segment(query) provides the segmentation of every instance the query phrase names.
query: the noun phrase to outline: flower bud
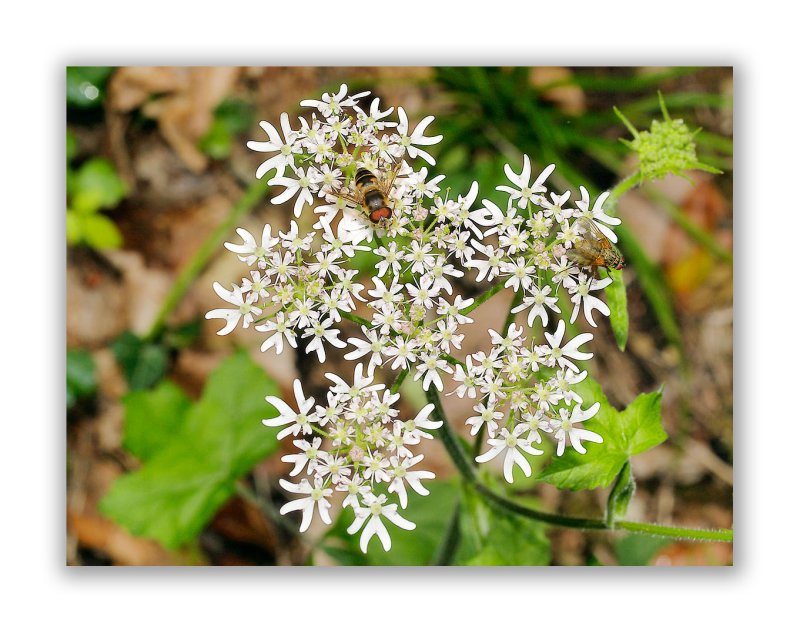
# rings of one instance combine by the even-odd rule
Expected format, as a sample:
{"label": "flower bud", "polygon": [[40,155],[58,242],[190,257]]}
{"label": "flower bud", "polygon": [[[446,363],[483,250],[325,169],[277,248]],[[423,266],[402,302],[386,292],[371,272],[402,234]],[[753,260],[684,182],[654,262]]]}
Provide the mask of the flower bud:
{"label": "flower bud", "polygon": [[365,451],[359,445],[355,445],[349,450],[348,456],[353,463],[360,463],[363,459],[365,455]]}

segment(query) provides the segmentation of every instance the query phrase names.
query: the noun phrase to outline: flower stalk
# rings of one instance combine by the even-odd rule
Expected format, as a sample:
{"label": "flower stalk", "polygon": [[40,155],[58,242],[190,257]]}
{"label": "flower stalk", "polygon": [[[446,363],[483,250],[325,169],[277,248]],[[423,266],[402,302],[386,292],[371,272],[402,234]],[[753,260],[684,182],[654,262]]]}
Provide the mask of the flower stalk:
{"label": "flower stalk", "polygon": [[259,202],[269,189],[267,182],[260,180],[256,180],[247,189],[242,196],[232,207],[228,215],[206,239],[201,245],[191,259],[181,271],[172,286],[153,322],[144,338],[147,341],[153,341],[161,334],[167,319],[184,296],[195,279],[199,276],[216,252],[221,240],[228,235],[244,216]]}
{"label": "flower stalk", "polygon": [[539,511],[523,505],[495,492],[480,482],[474,469],[460,443],[460,439],[448,422],[437,390],[427,390],[428,402],[434,406],[435,417],[443,422],[438,432],[447,451],[463,479],[490,504],[500,511],[559,527],[597,531],[619,530],[663,536],[680,539],[726,542],[733,542],[733,529],[702,529],[624,521],[617,521],[612,528],[605,520],[561,515]]}

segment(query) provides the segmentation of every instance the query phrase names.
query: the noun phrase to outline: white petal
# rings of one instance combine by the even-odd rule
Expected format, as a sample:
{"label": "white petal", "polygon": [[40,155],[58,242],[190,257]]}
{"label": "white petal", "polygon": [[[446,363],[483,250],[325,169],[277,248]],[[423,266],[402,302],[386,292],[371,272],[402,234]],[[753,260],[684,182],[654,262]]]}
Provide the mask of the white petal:
{"label": "white petal", "polygon": [[362,552],[366,554],[369,541],[375,533],[377,529],[376,523],[382,527],[382,524],[377,516],[372,516],[365,526],[360,539],[360,545]]}
{"label": "white petal", "polygon": [[416,524],[406,519],[401,516],[395,511],[385,511],[384,516],[391,522],[398,527],[402,529],[409,530],[413,530],[416,528]]}

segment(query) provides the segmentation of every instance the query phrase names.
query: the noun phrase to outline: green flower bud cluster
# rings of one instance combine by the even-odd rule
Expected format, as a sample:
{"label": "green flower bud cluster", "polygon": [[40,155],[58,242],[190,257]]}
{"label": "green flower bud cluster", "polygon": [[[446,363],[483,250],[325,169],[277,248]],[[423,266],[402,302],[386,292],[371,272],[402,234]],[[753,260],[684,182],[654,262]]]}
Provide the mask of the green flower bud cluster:
{"label": "green flower bud cluster", "polygon": [[650,131],[642,131],[631,141],[625,143],[639,155],[641,176],[643,180],[653,180],[662,178],[671,173],[678,174],[685,170],[691,169],[698,164],[693,135],[681,118],[663,121],[653,120]]}
{"label": "green flower bud cluster", "polygon": [[686,170],[697,169],[714,173],[721,173],[715,168],[700,162],[697,157],[694,137],[700,130],[691,131],[682,119],[672,119],[667,111],[663,98],[659,92],[659,99],[664,120],[653,120],[649,131],[638,131],[616,107],[615,112],[633,135],[634,139],[622,141],[638,155],[640,163],[639,167],[640,181],[656,180],[671,174],[683,176]]}

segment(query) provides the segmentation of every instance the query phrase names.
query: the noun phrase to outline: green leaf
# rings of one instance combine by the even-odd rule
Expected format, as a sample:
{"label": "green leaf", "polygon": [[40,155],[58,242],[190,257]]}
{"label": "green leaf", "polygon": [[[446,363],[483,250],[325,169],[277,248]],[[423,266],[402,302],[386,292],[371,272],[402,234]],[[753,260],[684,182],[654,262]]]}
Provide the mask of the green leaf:
{"label": "green leaf", "polygon": [[222,121],[215,119],[212,123],[207,132],[199,141],[199,149],[212,158],[218,160],[224,159],[230,155],[233,138],[230,132]]}
{"label": "green leaf", "polygon": [[83,234],[82,231],[82,219],[83,217],[68,209],[66,215],[66,235],[68,244],[73,245],[78,244],[82,239]]}
{"label": "green leaf", "polygon": [[95,107],[101,104],[105,96],[105,83],[114,68],[108,67],[90,67],[67,67],[66,72],[66,98],[68,105],[83,108]]}
{"label": "green leaf", "polygon": [[608,274],[612,279],[612,283],[605,290],[605,294],[608,306],[610,310],[610,323],[618,346],[621,351],[624,351],[627,341],[629,328],[629,318],[627,306],[627,300],[626,289],[621,271],[617,270],[609,270]]}
{"label": "green leaf", "polygon": [[381,261],[380,257],[374,254],[373,250],[378,248],[377,242],[373,244],[371,244],[373,248],[367,251],[356,251],[355,256],[350,259],[349,266],[353,269],[357,270],[361,273],[370,276],[375,275],[376,266]]}
{"label": "green leaf", "polygon": [[81,350],[67,350],[66,371],[67,409],[71,408],[77,401],[94,393],[96,389],[95,366],[93,358],[87,351]]}
{"label": "green leaf", "polygon": [[131,332],[124,332],[119,338],[112,343],[111,348],[127,379],[130,389],[134,391],[149,389],[163,377],[167,367],[168,352],[163,346],[145,341]]}
{"label": "green leaf", "polygon": [[620,420],[620,445],[624,447],[630,456],[642,453],[660,444],[668,438],[661,423],[661,391],[644,394],[640,394],[619,416]]}
{"label": "green leaf", "polygon": [[235,482],[251,470],[253,466],[277,448],[276,430],[263,426],[260,420],[277,415],[275,409],[265,402],[265,395],[279,395],[278,385],[243,352],[238,352],[220,365],[210,376],[201,399],[189,409],[182,427],[140,470],[118,478],[99,505],[101,512],[129,530],[134,535],[155,539],[168,548],[178,547],[196,537],[218,509],[235,491]]}
{"label": "green leaf", "polygon": [[227,99],[218,106],[215,111],[215,120],[219,121],[233,135],[239,134],[247,131],[253,121],[255,112],[254,108],[251,104],[239,99]]}
{"label": "green leaf", "polygon": [[625,516],[630,501],[635,493],[636,487],[635,480],[632,474],[630,461],[626,461],[619,473],[607,500],[606,515],[606,523],[612,528],[614,527],[616,518],[620,518]]}
{"label": "green leaf", "polygon": [[125,414],[123,446],[130,452],[143,461],[147,461],[160,451],[181,430],[192,402],[177,385],[168,381],[163,381],[150,391],[132,391],[123,398]]}
{"label": "green leaf", "polygon": [[[606,487],[611,483],[624,463],[624,457],[615,451],[610,451],[604,454],[595,454],[600,451],[588,448],[587,452],[588,458],[570,452],[552,462],[544,470],[539,477],[540,480],[554,485],[561,489],[577,490],[592,489],[599,486]],[[597,427],[586,427],[597,432]]]}
{"label": "green leaf", "polygon": [[247,130],[252,122],[254,111],[251,105],[239,100],[226,100],[217,107],[212,125],[199,143],[199,149],[216,160],[224,159],[230,155],[234,136]]}
{"label": "green leaf", "polygon": [[641,394],[621,413],[608,403],[598,383],[587,377],[574,388],[584,400],[584,408],[598,401],[602,405],[597,414],[584,424],[585,428],[599,433],[603,438],[603,443],[585,443],[586,453],[582,455],[569,447],[563,456],[555,458],[539,475],[539,479],[563,489],[578,490],[609,486],[631,456],[641,453],[663,442],[667,437],[661,423],[661,391]]}
{"label": "green leaf", "polygon": [[478,553],[464,564],[471,566],[538,566],[549,565],[551,558],[550,543],[545,534],[541,524],[500,514],[493,514],[490,529],[486,537],[486,546]]}
{"label": "green leaf", "polygon": [[97,214],[96,215],[84,216],[80,217],[81,223],[81,232],[82,238],[88,245],[97,250],[104,249],[114,249],[119,248],[122,244],[122,236],[115,224],[107,217],[103,215]]}
{"label": "green leaf", "polygon": [[542,524],[495,512],[488,506],[473,492],[465,490],[462,504],[461,525],[462,540],[458,559],[461,564],[472,566],[532,566],[549,565],[551,558],[550,544]]}
{"label": "green leaf", "polygon": [[631,533],[617,540],[614,544],[614,549],[617,556],[618,564],[622,566],[644,566],[649,565],[656,554],[665,547],[673,542],[671,539],[643,534]]}
{"label": "green leaf", "polygon": [[354,519],[353,511],[349,508],[342,512],[336,522],[326,535],[322,547],[324,551],[342,565],[417,566],[426,565],[431,561],[445,532],[459,494],[457,486],[452,482],[441,482],[435,481],[425,486],[430,490],[430,495],[422,496],[410,491],[408,506],[405,510],[398,508],[400,515],[416,524],[416,530],[408,531],[398,528],[389,522],[384,521],[392,540],[391,549],[386,553],[376,537],[369,542],[367,555],[361,552],[359,545],[360,531],[352,536],[345,532]]}
{"label": "green leaf", "polygon": [[168,347],[176,349],[182,349],[187,347],[195,342],[199,338],[202,324],[201,319],[197,318],[193,320],[165,330],[161,339]]}
{"label": "green leaf", "polygon": [[127,193],[127,185],[119,176],[111,163],[103,158],[93,158],[84,163],[75,173],[74,178],[71,183],[72,198],[71,207],[75,212],[85,215],[91,214],[103,208],[112,208],[117,206]]}

